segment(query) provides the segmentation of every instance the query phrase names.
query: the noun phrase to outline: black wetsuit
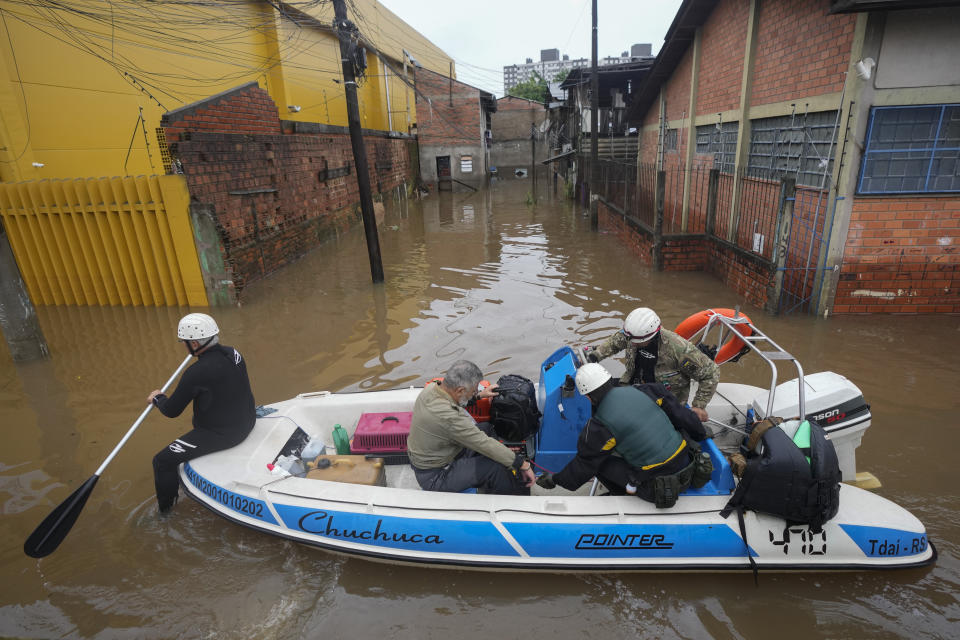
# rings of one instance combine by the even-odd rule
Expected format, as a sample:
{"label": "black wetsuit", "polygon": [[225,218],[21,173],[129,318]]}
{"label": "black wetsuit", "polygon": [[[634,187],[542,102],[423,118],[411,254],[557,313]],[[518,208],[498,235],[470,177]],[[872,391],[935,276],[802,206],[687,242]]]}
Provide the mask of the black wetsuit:
{"label": "black wetsuit", "polygon": [[199,355],[198,360],[186,370],[171,397],[160,394],[154,398],[154,405],[167,417],[178,417],[193,400],[193,430],[175,440],[156,455],[153,462],[157,500],[160,511],[166,511],[173,505],[178,494],[177,468],[179,464],[210,453],[232,447],[243,441],[252,429],[256,421],[255,404],[248,377],[245,361],[232,346],[214,345]]}

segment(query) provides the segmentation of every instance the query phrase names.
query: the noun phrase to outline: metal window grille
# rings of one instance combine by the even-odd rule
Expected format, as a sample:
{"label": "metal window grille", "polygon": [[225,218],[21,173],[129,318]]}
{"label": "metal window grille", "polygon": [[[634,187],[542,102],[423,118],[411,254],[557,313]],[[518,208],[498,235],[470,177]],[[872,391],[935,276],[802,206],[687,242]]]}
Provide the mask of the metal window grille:
{"label": "metal window grille", "polygon": [[698,126],[696,130],[697,139],[696,144],[696,153],[701,154],[713,154],[714,160],[714,167],[725,173],[732,173],[735,165],[736,144],[739,127],[739,122],[727,122],[714,124]]}
{"label": "metal window grille", "polygon": [[872,107],[857,193],[866,194],[960,192],[960,104],[944,104],[903,107]]}
{"label": "metal window grille", "polygon": [[751,136],[747,172],[752,177],[774,177],[793,176],[798,185],[820,187],[832,173],[833,140],[837,122],[837,111],[829,111],[759,119],[751,121]]}
{"label": "metal window grille", "polygon": [[664,138],[664,149],[667,151],[676,151],[678,148],[678,130],[674,128],[666,131]]}

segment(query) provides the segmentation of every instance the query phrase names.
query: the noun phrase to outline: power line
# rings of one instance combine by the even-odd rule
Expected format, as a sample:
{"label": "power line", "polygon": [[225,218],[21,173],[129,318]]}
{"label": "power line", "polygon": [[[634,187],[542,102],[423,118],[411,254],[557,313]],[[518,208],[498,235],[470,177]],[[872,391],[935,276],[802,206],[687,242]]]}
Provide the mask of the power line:
{"label": "power line", "polygon": [[6,13],[0,7],[0,17],[2,17],[4,26],[14,63],[17,76],[17,81],[20,86],[27,126],[27,135],[25,144],[23,149],[15,159],[11,160],[3,160],[2,162],[9,164],[18,162],[26,152],[30,145],[32,131],[29,113],[29,109],[18,64],[9,29],[6,20]]}

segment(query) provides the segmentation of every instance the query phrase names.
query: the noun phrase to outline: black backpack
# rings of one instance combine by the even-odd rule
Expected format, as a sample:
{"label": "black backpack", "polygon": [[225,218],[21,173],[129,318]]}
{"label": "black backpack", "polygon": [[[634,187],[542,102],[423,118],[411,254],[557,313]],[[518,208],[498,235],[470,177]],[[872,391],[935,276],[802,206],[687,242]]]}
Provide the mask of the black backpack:
{"label": "black backpack", "polygon": [[838,512],[841,474],[835,449],[820,425],[810,420],[810,451],[801,450],[782,429],[774,427],[762,434],[763,449],[760,455],[751,456],[737,490],[721,513],[724,517],[738,507],[783,517],[789,525],[806,524],[812,533],[820,533],[824,524]]}
{"label": "black backpack", "polygon": [[497,381],[497,396],[493,397],[491,405],[491,421],[498,437],[509,442],[519,442],[530,437],[539,430],[541,414],[537,407],[534,384],[527,378],[517,375],[504,375]]}

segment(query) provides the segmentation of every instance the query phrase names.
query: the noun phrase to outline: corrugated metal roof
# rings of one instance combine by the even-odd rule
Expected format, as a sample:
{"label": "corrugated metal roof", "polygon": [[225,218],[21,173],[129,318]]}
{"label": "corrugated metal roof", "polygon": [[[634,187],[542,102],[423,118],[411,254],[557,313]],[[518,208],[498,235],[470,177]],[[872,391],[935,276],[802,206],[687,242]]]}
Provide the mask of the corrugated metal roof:
{"label": "corrugated metal roof", "polygon": [[832,0],[829,13],[853,13],[875,11],[900,10],[942,7],[960,5],[960,1],[954,0]]}

